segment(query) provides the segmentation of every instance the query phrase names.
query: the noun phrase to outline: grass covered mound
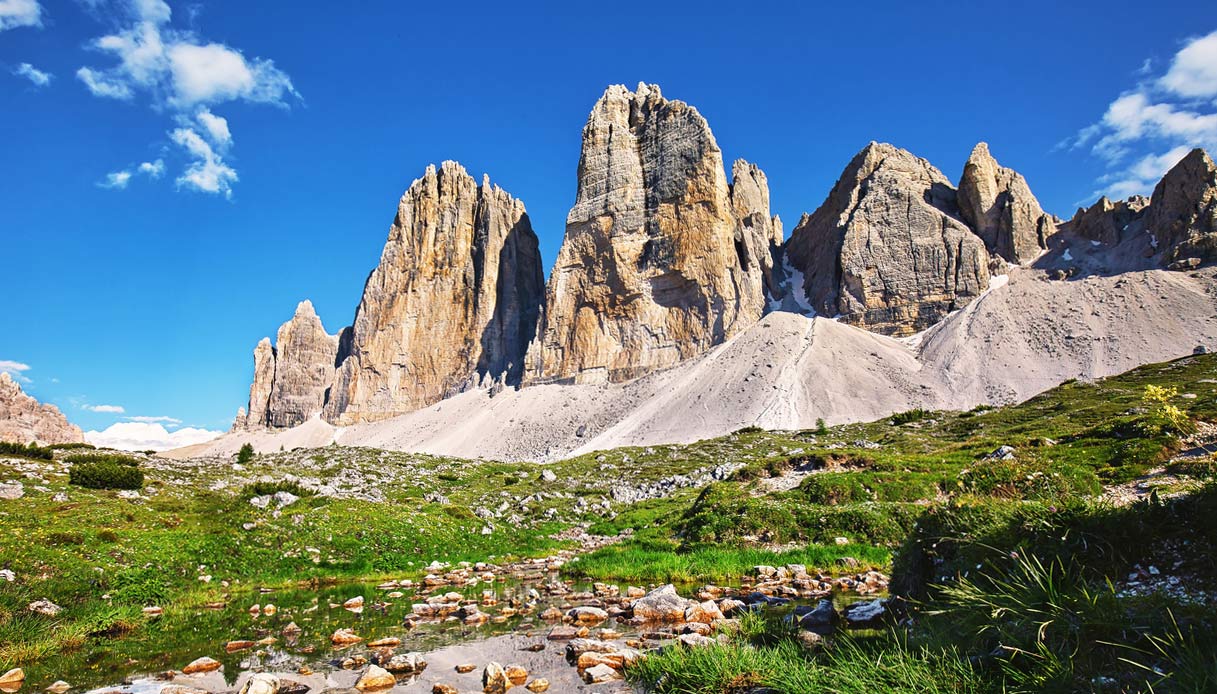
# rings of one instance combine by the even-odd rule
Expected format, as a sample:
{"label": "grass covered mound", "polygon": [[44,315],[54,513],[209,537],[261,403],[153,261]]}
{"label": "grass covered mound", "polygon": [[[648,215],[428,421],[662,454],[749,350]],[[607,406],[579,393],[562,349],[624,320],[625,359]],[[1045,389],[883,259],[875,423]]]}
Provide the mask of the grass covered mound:
{"label": "grass covered mound", "polygon": [[[922,598],[909,606],[907,620],[864,636],[841,634],[811,648],[790,623],[764,614],[747,616],[728,644],[691,649],[669,648],[652,655],[627,671],[630,679],[658,694],[696,692],[715,694],[764,688],[785,694],[813,692],[1061,692],[1217,692],[1217,613],[1202,599],[1215,588],[1217,484],[1210,484],[1197,492],[1168,502],[1147,502],[1120,509],[1089,501],[1061,510],[1035,503],[994,500],[932,511],[918,523],[917,533],[897,555],[896,581],[918,587]],[[1161,585],[1138,590],[1124,579],[1135,566],[1163,565]]]}

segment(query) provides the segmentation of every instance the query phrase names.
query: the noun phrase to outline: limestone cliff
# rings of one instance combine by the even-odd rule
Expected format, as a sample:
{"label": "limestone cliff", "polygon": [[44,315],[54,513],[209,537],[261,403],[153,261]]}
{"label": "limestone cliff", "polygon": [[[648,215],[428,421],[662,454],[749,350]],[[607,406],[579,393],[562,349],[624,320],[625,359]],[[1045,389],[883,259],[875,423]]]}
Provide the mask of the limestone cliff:
{"label": "limestone cliff", "polygon": [[[546,313],[536,341],[529,351],[526,381],[624,381],[700,354],[756,321],[765,309],[764,276],[772,261],[766,251],[774,238],[763,175],[744,163],[735,200],[726,177],[721,152],[705,119],[689,104],[664,98],[657,85],[640,84],[634,93],[623,86],[611,86],[596,103],[583,130],[576,200],[568,215],[565,236],[546,290]],[[747,212],[747,221],[737,217],[737,207]]]}
{"label": "limestone cliff", "polygon": [[379,263],[368,279],[356,315],[324,412],[328,421],[343,424],[387,418],[426,406],[484,380],[518,382],[522,373],[524,353],[536,327],[543,300],[543,274],[537,241],[523,204],[485,178],[480,185],[457,163],[445,161],[439,168],[431,167],[403,195]]}
{"label": "limestone cliff", "polygon": [[285,428],[300,424],[322,411],[326,396],[334,378],[339,337],[327,333],[311,302],[306,300],[299,304],[293,317],[279,328],[275,345],[267,338],[260,341],[254,352],[255,368],[248,409],[242,422],[240,414],[235,428],[258,428],[262,427]]}
{"label": "limestone cliff", "polygon": [[984,242],[961,221],[954,189],[942,173],[926,161],[889,144],[871,143],[854,157],[822,205],[812,215],[803,215],[785,250],[791,266],[803,274],[806,297],[816,312],[889,335],[910,335],[939,321],[951,311],[966,305],[989,286],[988,255]]}
{"label": "limestone cliff", "polygon": [[976,145],[965,165],[958,189],[958,202],[961,216],[984,241],[989,252],[1019,265],[1034,260],[1047,246],[1047,238],[1056,231],[1056,224],[1052,217],[1043,211],[1023,177],[1015,171],[1000,166],[990,153],[987,144],[982,142]]}
{"label": "limestone cliff", "polygon": [[1153,235],[1166,263],[1187,259],[1207,260],[1217,258],[1217,166],[1203,149],[1194,149],[1169,171],[1164,176],[1154,189],[1145,219],[1146,230]]}

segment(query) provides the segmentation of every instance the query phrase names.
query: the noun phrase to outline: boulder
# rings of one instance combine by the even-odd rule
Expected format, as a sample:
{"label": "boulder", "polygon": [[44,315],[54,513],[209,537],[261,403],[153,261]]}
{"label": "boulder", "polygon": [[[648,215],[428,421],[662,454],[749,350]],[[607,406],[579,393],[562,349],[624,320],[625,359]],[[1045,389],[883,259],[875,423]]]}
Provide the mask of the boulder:
{"label": "boulder", "polygon": [[812,214],[803,216],[786,246],[790,266],[803,274],[805,299],[817,313],[888,335],[908,335],[927,328],[979,296],[989,285],[989,255],[982,240],[960,219],[955,190],[941,172],[926,161],[888,144],[871,143],[854,157],[824,203]]}
{"label": "boulder", "polygon": [[686,611],[697,603],[693,601],[680,597],[673,585],[667,584],[651,591],[633,603],[633,617],[637,620],[645,622],[680,622],[685,620]]}
{"label": "boulder", "polygon": [[502,665],[496,662],[490,662],[485,666],[482,678],[483,690],[485,694],[504,694],[512,686],[505,670]]}
{"label": "boulder", "polygon": [[251,676],[245,683],[240,690],[240,694],[278,694],[280,685],[280,681],[275,675],[264,673],[258,673]]}
{"label": "boulder", "polygon": [[374,691],[392,688],[396,685],[396,680],[393,674],[375,665],[370,665],[355,684],[355,688],[361,691]]}
{"label": "boulder", "polygon": [[186,675],[210,672],[218,670],[222,667],[221,663],[209,657],[200,657],[190,663],[181,670]]}

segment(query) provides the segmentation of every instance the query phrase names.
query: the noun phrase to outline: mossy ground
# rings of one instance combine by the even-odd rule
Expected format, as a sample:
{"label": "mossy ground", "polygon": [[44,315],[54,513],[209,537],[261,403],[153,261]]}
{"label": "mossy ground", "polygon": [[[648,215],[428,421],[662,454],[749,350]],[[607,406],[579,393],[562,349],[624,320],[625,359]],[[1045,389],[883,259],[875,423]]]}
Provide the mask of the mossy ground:
{"label": "mossy ground", "polygon": [[[1191,523],[1183,516],[1134,526],[1126,516],[1097,514],[1094,499],[1104,486],[1127,481],[1166,461],[1178,446],[1178,436],[1164,426],[1144,397],[1147,385],[1178,387],[1178,402],[1194,420],[1217,421],[1217,356],[1205,355],[1147,367],[1095,383],[1069,383],[1020,405],[961,413],[923,412],[818,431],[772,432],[751,429],[696,444],[627,448],[588,454],[544,466],[557,480],[545,482],[538,464],[473,460],[339,447],[258,456],[244,466],[229,460],[175,462],[149,458],[140,461],[146,480],[141,499],[69,485],[64,450],[52,461],[0,457],[0,480],[24,482],[27,495],[0,505],[0,566],[16,573],[16,581],[0,584],[0,668],[38,661],[63,650],[94,648],[112,638],[139,639],[146,630],[138,609],[153,602],[170,610],[203,603],[244,588],[297,582],[419,576],[430,561],[476,561],[540,555],[570,544],[552,537],[576,525],[606,536],[631,531],[626,541],[583,557],[575,566],[590,577],[640,583],[729,581],[758,564],[800,563],[827,570],[845,555],[883,568],[895,553],[899,578],[922,590],[944,578],[961,578],[982,544],[1004,551],[1038,551],[1061,533],[1051,556],[1095,546],[1096,527],[1142,528],[1107,540],[1109,546],[1153,545],[1167,528]],[[633,486],[724,466],[739,468],[728,481],[677,488],[665,497],[628,504],[613,501],[612,487],[624,480]],[[277,513],[249,505],[250,496],[303,482],[335,483],[339,496],[308,495]],[[883,661],[896,679],[952,659],[943,646],[933,652],[903,651]],[[1084,555],[1088,581],[1117,576],[1141,557],[1096,550]],[[839,651],[860,667],[893,647],[886,642]],[[29,615],[24,606],[45,597],[66,608],[58,619]],[[1000,445],[1013,447],[1011,460],[987,459]],[[1014,542],[1030,529],[1041,530],[1031,545]]]}

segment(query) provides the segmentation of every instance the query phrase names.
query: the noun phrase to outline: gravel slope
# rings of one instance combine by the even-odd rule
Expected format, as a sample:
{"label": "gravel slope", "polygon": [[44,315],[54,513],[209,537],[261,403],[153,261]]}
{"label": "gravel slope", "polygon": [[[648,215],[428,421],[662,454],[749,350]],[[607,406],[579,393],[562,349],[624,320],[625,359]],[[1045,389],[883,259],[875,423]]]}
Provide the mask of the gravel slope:
{"label": "gravel slope", "polygon": [[1041,271],[1015,267],[1007,281],[916,338],[892,339],[830,320],[776,312],[698,359],[623,385],[544,385],[492,395],[484,390],[469,391],[422,410],[382,422],[337,429],[317,419],[286,432],[229,434],[210,443],[173,452],[180,457],[233,453],[247,440],[262,452],[337,443],[469,457],[542,461],[617,446],[696,441],[751,425],[774,429],[811,428],[819,417],[831,424],[869,420],[912,408],[967,409],[982,403],[1000,404],[1020,401],[1071,378],[1089,379],[1117,374],[1139,365],[1189,355],[1197,345],[1217,348],[1217,269],[1183,273],[1155,270],[1051,281]]}

